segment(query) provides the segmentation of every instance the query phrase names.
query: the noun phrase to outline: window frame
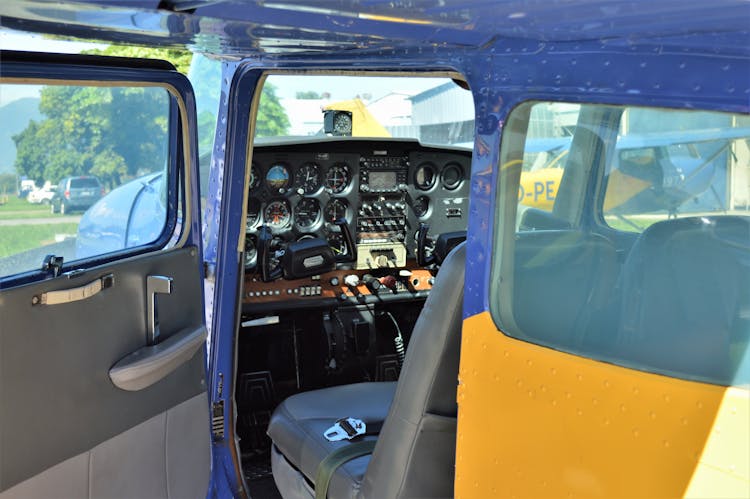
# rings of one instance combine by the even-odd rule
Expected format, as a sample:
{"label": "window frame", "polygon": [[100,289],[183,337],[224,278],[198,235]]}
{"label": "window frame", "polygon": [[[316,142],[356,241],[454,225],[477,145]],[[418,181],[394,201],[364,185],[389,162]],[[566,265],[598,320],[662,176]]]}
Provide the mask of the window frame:
{"label": "window frame", "polygon": [[[705,112],[720,114],[749,115],[733,109],[692,108],[676,107],[657,103],[627,102],[620,103],[567,101],[541,98],[519,100],[509,111],[500,141],[500,153],[498,159],[498,172],[495,178],[496,193],[493,209],[493,228],[491,232],[492,251],[487,293],[489,314],[499,333],[511,338],[573,355],[581,356],[599,362],[611,363],[621,367],[692,381],[698,381],[716,384],[724,383],[700,374],[670,370],[660,365],[643,364],[618,355],[612,356],[564,342],[552,342],[528,334],[519,327],[514,316],[514,302],[507,296],[514,296],[515,276],[515,254],[517,235],[523,232],[518,229],[518,190],[529,128],[529,119],[533,105],[540,103],[568,103],[617,111],[609,124],[599,128],[610,133],[598,135],[605,138],[605,144],[595,162],[590,168],[581,211],[577,212],[579,224],[565,230],[579,230],[612,239],[616,246],[618,262],[624,259],[623,245],[628,246],[628,241],[632,244],[640,233],[625,231],[610,226],[604,218],[604,202],[619,135],[620,124],[625,111],[632,108],[643,108],[662,111]],[[556,229],[536,229],[540,231],[560,232]]]}
{"label": "window frame", "polygon": [[[189,239],[191,232],[200,227],[193,221],[193,189],[188,187],[191,181],[191,165],[197,155],[195,125],[188,122],[189,110],[195,107],[193,92],[189,80],[166,61],[68,54],[27,53],[12,51],[2,51],[3,70],[0,83],[44,85],[68,85],[122,87],[152,87],[165,89],[169,97],[169,121],[167,131],[167,161],[165,173],[167,177],[167,192],[166,217],[160,236],[151,243],[121,250],[64,262],[60,270],[61,274],[69,273],[73,275],[77,271],[172,247],[183,247]],[[50,278],[50,273],[41,269],[42,261],[38,269],[0,276],[0,290]],[[183,214],[178,228],[178,211]]]}

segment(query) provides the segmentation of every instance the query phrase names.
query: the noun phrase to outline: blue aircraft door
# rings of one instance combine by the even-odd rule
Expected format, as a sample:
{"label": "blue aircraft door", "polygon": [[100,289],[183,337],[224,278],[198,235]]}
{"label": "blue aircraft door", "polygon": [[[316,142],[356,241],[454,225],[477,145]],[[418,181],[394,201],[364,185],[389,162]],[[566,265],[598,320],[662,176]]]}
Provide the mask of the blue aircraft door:
{"label": "blue aircraft door", "polygon": [[194,96],[189,81],[166,62],[97,57],[3,52],[0,84],[5,95],[22,90],[33,108],[33,118],[17,123],[15,167],[29,175],[37,175],[59,186],[55,194],[75,212],[34,212],[34,218],[0,225],[0,229],[27,228],[27,235],[51,226],[53,231],[28,247],[7,250],[0,258],[0,497],[205,497],[210,475],[209,413],[205,379],[206,368],[200,220]]}

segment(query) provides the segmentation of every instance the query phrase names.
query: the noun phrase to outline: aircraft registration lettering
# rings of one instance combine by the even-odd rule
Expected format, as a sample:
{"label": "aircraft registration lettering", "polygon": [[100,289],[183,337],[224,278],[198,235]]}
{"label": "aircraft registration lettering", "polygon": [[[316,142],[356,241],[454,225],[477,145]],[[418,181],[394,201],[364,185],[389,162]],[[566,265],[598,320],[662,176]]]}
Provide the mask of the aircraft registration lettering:
{"label": "aircraft registration lettering", "polygon": [[554,203],[556,196],[557,182],[553,180],[545,181],[523,182],[519,185],[519,190],[518,199],[519,203],[530,206],[548,209]]}

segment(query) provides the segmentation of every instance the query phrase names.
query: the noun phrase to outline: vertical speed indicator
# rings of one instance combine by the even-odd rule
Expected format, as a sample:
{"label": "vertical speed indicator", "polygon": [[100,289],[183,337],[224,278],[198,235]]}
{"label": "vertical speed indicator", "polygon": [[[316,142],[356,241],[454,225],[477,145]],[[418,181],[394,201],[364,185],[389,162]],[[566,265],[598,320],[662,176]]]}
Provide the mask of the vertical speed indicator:
{"label": "vertical speed indicator", "polygon": [[348,211],[349,206],[347,202],[343,199],[331,199],[325,208],[325,220],[330,223],[335,223],[335,221],[341,218],[348,220]]}

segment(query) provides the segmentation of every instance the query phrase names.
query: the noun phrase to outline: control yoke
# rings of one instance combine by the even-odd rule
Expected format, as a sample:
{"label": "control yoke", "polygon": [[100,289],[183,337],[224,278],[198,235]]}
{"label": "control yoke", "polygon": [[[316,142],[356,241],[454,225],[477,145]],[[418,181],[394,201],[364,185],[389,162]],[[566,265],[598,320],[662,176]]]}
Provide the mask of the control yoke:
{"label": "control yoke", "polygon": [[337,261],[356,261],[357,258],[356,253],[356,246],[351,232],[346,220],[344,217],[335,220],[334,224],[338,226],[348,249],[347,255],[336,257]]}
{"label": "control yoke", "polygon": [[420,267],[425,267],[434,263],[435,262],[435,258],[433,254],[428,255],[427,248],[427,244],[429,225],[425,223],[420,223],[417,234],[417,249],[416,254],[417,258],[417,262]]}

